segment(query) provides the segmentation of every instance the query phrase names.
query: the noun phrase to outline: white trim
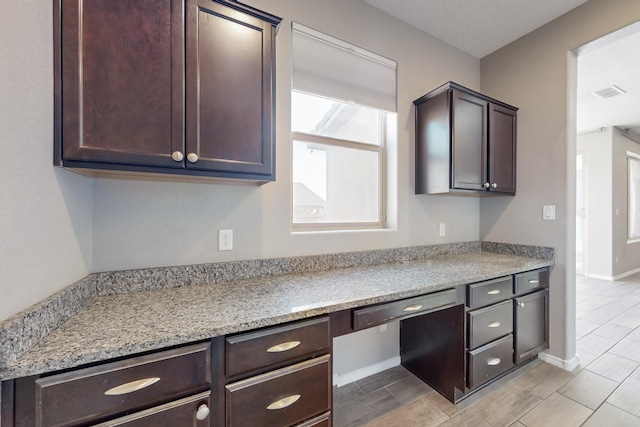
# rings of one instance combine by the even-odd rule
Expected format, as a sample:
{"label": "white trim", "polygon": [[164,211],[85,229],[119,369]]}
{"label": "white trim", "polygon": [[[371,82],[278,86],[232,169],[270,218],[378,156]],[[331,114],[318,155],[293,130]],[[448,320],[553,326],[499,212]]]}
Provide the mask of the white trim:
{"label": "white trim", "polygon": [[585,273],[584,276],[590,278],[598,279],[602,280],[613,281],[619,280],[637,273],[640,273],[640,268],[637,268],[620,274],[615,276],[610,276],[593,274]]}
{"label": "white trim", "polygon": [[610,281],[614,281],[616,279],[612,276],[600,275],[596,274],[586,273],[584,275],[585,277],[597,279]]}
{"label": "white trim", "polygon": [[618,280],[626,277],[640,272],[640,268],[635,268],[637,269],[631,270],[621,274],[614,277],[614,280]]}
{"label": "white trim", "polygon": [[381,372],[394,367],[400,365],[400,356],[395,356],[395,357],[349,372],[341,375],[335,374],[333,376],[333,385],[339,387]]}
{"label": "white trim", "polygon": [[542,352],[537,355],[542,361],[571,372],[580,365],[579,357],[576,353],[572,358],[567,360],[563,359],[551,355],[546,352]]}

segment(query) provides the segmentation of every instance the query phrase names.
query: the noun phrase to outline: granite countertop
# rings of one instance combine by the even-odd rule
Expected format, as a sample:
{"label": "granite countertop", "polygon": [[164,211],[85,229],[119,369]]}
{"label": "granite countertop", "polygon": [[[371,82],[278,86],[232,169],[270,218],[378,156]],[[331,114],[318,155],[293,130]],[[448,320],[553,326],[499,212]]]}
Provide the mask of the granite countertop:
{"label": "granite countertop", "polygon": [[149,290],[139,292],[98,296],[90,300],[76,313],[23,354],[6,364],[0,372],[0,378],[7,379],[64,369],[104,360],[305,318],[365,305],[409,297],[552,265],[553,260],[478,251],[400,262],[394,262],[324,271],[263,277],[228,282]]}

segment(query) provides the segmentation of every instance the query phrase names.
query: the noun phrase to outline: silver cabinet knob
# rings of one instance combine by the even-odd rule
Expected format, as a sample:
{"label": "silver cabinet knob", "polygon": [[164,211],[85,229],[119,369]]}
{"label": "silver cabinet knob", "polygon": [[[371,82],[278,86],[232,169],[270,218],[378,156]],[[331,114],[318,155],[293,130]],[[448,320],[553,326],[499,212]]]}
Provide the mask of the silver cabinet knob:
{"label": "silver cabinet knob", "polygon": [[209,407],[205,404],[203,404],[198,407],[196,414],[196,419],[199,420],[205,420],[208,416],[210,412]]}
{"label": "silver cabinet knob", "polygon": [[492,189],[493,188],[497,188],[498,184],[497,186],[497,183],[493,182],[495,183],[491,184]]}
{"label": "silver cabinet knob", "polygon": [[198,156],[196,153],[190,152],[192,153],[188,153],[187,158],[187,160],[191,163],[196,163],[198,160]]}
{"label": "silver cabinet knob", "polygon": [[520,307],[524,307],[525,305],[525,304],[521,302],[516,304]]}
{"label": "silver cabinet knob", "polygon": [[181,162],[184,158],[184,156],[182,152],[178,151],[174,151],[171,155],[172,159],[176,162]]}
{"label": "silver cabinet knob", "polygon": [[485,182],[483,186],[485,187],[483,188],[490,188],[491,184],[489,182]]}

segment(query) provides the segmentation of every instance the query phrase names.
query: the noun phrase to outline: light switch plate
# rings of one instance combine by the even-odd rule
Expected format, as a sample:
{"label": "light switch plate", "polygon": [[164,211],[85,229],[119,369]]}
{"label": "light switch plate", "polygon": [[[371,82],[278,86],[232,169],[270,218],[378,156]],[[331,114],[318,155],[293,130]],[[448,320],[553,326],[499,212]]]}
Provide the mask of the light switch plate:
{"label": "light switch plate", "polygon": [[555,205],[543,205],[543,220],[555,220]]}

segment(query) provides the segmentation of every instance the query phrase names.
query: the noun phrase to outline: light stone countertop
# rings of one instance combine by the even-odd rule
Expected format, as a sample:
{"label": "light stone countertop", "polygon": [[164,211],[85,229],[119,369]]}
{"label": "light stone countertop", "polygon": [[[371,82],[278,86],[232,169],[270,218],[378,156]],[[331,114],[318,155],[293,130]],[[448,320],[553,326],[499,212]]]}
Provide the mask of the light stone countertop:
{"label": "light stone countertop", "polygon": [[426,259],[308,273],[274,276],[207,285],[198,285],[95,297],[78,312],[36,345],[0,372],[0,378],[8,379],[75,367],[90,363],[277,324],[365,305],[409,297],[552,265],[553,260],[483,252],[472,252],[454,255],[438,256]]}

